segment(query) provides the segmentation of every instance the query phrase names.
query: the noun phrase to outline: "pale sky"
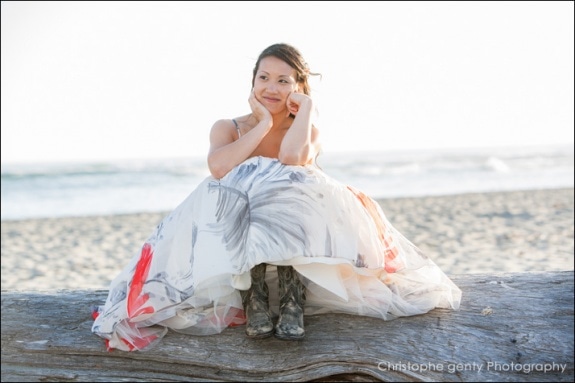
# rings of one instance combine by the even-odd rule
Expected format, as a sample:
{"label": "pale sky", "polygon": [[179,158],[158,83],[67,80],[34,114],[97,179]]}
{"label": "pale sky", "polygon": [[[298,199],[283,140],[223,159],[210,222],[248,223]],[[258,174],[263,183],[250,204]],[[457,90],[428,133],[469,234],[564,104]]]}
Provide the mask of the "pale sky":
{"label": "pale sky", "polygon": [[10,2],[1,3],[1,162],[94,160],[202,156],[207,154],[209,129],[216,120],[250,113],[248,98],[253,67],[260,52],[272,43],[287,42],[302,51],[312,70],[324,76],[311,82],[320,112],[318,123],[325,152],[341,151],[572,144],[574,140],[574,1],[545,2],[275,2],[119,2]]}

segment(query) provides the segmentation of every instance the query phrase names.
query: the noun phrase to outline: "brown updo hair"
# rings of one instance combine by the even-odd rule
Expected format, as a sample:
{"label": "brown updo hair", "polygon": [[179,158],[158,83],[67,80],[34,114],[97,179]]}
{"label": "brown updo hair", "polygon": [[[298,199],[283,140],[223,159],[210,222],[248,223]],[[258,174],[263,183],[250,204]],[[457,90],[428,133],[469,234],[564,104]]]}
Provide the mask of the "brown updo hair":
{"label": "brown updo hair", "polygon": [[285,62],[296,71],[296,82],[302,86],[303,93],[307,95],[311,95],[311,89],[308,81],[309,75],[320,75],[316,73],[310,73],[308,65],[299,51],[294,47],[288,44],[282,43],[277,43],[266,48],[259,56],[253,70],[252,85],[252,89],[255,83],[255,79],[261,60],[266,57],[273,56]]}

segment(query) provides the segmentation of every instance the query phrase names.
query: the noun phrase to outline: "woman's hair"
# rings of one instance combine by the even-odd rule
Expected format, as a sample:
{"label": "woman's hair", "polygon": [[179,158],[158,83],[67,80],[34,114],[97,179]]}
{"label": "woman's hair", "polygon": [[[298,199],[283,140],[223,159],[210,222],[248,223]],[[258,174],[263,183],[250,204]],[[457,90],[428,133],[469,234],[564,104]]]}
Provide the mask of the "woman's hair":
{"label": "woman's hair", "polygon": [[296,82],[302,85],[303,93],[309,96],[311,93],[311,89],[308,81],[309,75],[320,75],[317,73],[310,73],[308,65],[299,51],[294,47],[288,44],[282,43],[274,44],[266,48],[259,56],[253,69],[252,86],[253,87],[255,83],[256,74],[258,70],[261,60],[266,57],[273,56],[285,62],[296,71]]}

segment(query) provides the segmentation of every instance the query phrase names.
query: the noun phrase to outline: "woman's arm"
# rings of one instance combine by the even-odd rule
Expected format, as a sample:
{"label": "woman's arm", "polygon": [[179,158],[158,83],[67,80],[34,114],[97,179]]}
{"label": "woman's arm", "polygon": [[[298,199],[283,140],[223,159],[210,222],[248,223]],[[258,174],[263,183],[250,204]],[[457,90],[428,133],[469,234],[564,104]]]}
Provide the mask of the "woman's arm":
{"label": "woman's arm", "polygon": [[213,126],[210,133],[210,149],[208,155],[208,166],[212,175],[218,179],[223,177],[236,166],[246,160],[257,147],[270,130],[273,123],[272,117],[268,110],[260,103],[256,100],[252,91],[248,100],[252,111],[252,115],[257,121],[256,126],[243,135],[237,140],[235,140],[235,127],[230,120],[219,120]]}
{"label": "woman's arm", "polygon": [[314,103],[310,97],[301,93],[293,93],[288,97],[287,104],[289,112],[296,116],[291,126],[286,133],[282,141],[278,157],[282,163],[290,165],[304,165],[310,163],[317,155],[319,148],[318,137],[319,133],[312,123],[312,115],[314,111]]}
{"label": "woman's arm", "polygon": [[271,126],[271,118],[268,122],[263,120],[258,122],[256,126],[237,140],[234,135],[236,130],[234,124],[229,120],[219,120],[213,126],[210,133],[210,147],[208,155],[208,166],[212,176],[219,179],[223,177],[236,166],[246,160],[255,149],[269,130]]}

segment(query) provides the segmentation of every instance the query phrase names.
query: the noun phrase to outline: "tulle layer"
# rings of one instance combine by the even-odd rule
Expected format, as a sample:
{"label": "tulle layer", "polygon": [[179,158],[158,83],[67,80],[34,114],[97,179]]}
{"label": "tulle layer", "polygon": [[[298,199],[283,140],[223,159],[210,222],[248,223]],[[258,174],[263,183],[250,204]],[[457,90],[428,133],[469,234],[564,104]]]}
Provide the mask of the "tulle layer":
{"label": "tulle layer", "polygon": [[106,339],[108,347],[129,351],[148,349],[164,336],[168,329],[195,335],[209,335],[219,333],[227,327],[246,323],[239,290],[249,289],[251,283],[249,269],[261,263],[268,264],[266,278],[270,291],[270,307],[275,314],[278,309],[276,265],[293,265],[306,288],[305,315],[311,315],[337,312],[376,317],[385,320],[424,313],[436,307],[458,309],[462,293],[435,264],[391,225],[378,204],[361,192],[332,179],[315,166],[287,166],[274,159],[255,157],[244,162],[219,181],[209,176],[171,213],[162,220],[136,255],[112,283],[105,305],[97,309],[92,331]]}

